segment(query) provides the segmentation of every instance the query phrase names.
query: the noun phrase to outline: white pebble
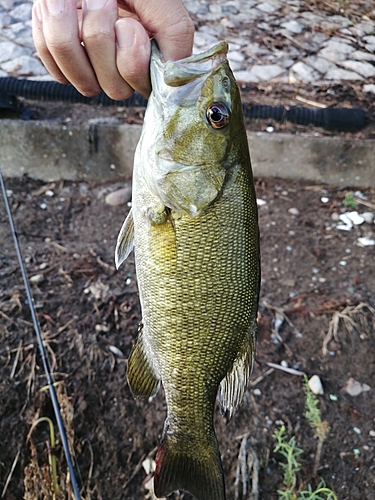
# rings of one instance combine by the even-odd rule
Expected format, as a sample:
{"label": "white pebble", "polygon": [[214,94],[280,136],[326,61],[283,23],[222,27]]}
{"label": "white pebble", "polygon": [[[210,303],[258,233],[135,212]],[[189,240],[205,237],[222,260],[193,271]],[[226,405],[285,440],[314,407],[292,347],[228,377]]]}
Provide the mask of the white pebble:
{"label": "white pebble", "polygon": [[105,199],[106,204],[113,206],[117,206],[122,205],[130,201],[132,195],[132,191],[130,186],[129,186],[117,190],[108,194]]}
{"label": "white pebble", "polygon": [[327,197],[321,197],[321,202],[323,203],[327,203],[329,202],[329,198]]}
{"label": "white pebble", "polygon": [[45,203],[43,203],[39,205],[42,210],[48,209],[47,208],[47,204]]}
{"label": "white pebble", "polygon": [[370,429],[369,434],[371,437],[375,437],[375,430],[371,430]]}
{"label": "white pebble", "polygon": [[357,427],[353,427],[353,431],[357,434],[359,435],[361,434],[361,430]]}
{"label": "white pebble", "polygon": [[35,284],[39,284],[43,282],[44,280],[44,275],[42,274],[38,274],[30,277],[30,283]]}
{"label": "white pebble", "polygon": [[288,209],[288,213],[290,213],[292,215],[299,215],[300,213],[300,212],[297,208],[293,207],[292,207]]}
{"label": "white pebble", "polygon": [[370,212],[364,212],[366,213],[361,214],[366,223],[371,224],[374,222],[374,213]]}
{"label": "white pebble", "polygon": [[312,393],[316,395],[323,395],[324,393],[324,391],[320,377],[318,375],[314,375],[309,379],[308,384],[308,385]]}
{"label": "white pebble", "polygon": [[338,263],[342,266],[346,266],[347,264],[347,262],[343,260]]}
{"label": "white pebble", "polygon": [[271,133],[274,131],[274,127],[272,126],[267,126],[266,128],[266,132]]}
{"label": "white pebble", "polygon": [[261,394],[261,390],[259,388],[255,388],[253,391],[253,394],[256,396],[260,396]]}
{"label": "white pebble", "polygon": [[280,364],[282,367],[287,368],[289,366],[287,361],[283,360],[282,360]]}
{"label": "white pebble", "polygon": [[357,240],[360,245],[365,247],[368,246],[375,246],[375,240],[367,237],[361,237]]}

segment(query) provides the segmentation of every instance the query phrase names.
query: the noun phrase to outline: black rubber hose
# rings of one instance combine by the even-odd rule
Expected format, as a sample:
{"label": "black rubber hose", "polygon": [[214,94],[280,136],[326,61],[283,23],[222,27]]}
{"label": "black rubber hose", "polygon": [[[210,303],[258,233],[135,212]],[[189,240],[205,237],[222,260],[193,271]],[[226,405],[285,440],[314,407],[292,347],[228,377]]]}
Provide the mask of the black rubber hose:
{"label": "black rubber hose", "polygon": [[[312,109],[300,107],[257,105],[251,105],[243,104],[244,116],[251,119],[273,119],[280,122],[287,121],[302,125],[312,125],[329,130],[348,131],[354,132],[362,129],[366,123],[365,112],[360,108],[336,108]],[[17,96],[32,100],[49,101],[61,101],[73,103],[81,103],[108,106],[142,107],[147,105],[147,100],[135,92],[128,100],[116,101],[110,98],[103,92],[93,97],[86,97],[81,94],[71,85],[65,85],[50,81],[36,81],[6,77],[0,79],[0,90],[7,92],[11,96]]]}
{"label": "black rubber hose", "polygon": [[121,101],[116,101],[110,98],[103,92],[93,97],[86,97],[79,93],[71,84],[62,84],[52,81],[39,81],[20,79],[11,77],[0,78],[0,90],[3,90],[12,95],[32,100],[47,101],[61,101],[73,103],[79,103],[109,106],[143,107],[147,105],[147,100],[137,93],[134,93],[129,99]]}
{"label": "black rubber hose", "polygon": [[287,121],[298,124],[305,125],[313,125],[324,128],[328,130],[349,131],[354,131],[362,129],[366,123],[365,114],[363,110],[358,108],[334,108],[314,109],[299,107],[269,106],[253,105],[244,110],[244,114],[249,118],[257,119],[273,119],[277,121]]}

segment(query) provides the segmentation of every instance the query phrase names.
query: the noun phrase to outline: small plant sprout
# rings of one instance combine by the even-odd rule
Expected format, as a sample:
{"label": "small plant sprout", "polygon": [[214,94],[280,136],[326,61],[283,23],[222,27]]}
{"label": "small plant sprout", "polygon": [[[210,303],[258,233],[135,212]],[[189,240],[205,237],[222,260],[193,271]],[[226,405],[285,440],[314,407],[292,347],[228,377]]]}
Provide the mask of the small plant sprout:
{"label": "small plant sprout", "polygon": [[[326,486],[323,478],[320,481],[315,491],[309,483],[306,490],[300,491],[297,484],[297,474],[301,467],[298,458],[304,451],[297,446],[295,437],[293,436],[288,440],[286,433],[285,427],[281,426],[273,435],[277,442],[274,452],[279,453],[286,459],[286,463],[278,462],[284,471],[283,478],[283,483],[284,489],[277,491],[280,500],[337,500],[335,493]],[[313,430],[318,442],[317,450],[314,467],[314,476],[316,474],[319,464],[323,444],[329,432],[329,427],[327,422],[321,420],[320,410],[318,406],[318,400],[311,391],[308,386],[308,379],[305,375],[304,379],[305,391],[305,401],[306,409],[305,416]]]}
{"label": "small plant sprout", "polygon": [[51,419],[47,417],[42,417],[34,421],[28,434],[27,441],[31,438],[31,435],[35,427],[39,424],[46,421],[49,425],[50,437],[50,447],[48,451],[49,465],[50,465],[52,481],[53,489],[53,498],[55,499],[59,493],[60,490],[58,482],[56,461],[55,448],[55,432],[53,423]]}
{"label": "small plant sprout", "polygon": [[319,402],[316,396],[312,392],[309,387],[308,383],[308,379],[305,375],[304,379],[305,387],[305,403],[306,409],[305,416],[314,431],[315,436],[318,440],[317,451],[315,457],[314,469],[313,470],[314,475],[317,475],[323,444],[329,432],[329,426],[327,421],[322,421],[319,406]]}
{"label": "small plant sprout", "polygon": [[303,453],[302,449],[297,447],[295,438],[293,435],[288,441],[287,439],[285,427],[282,426],[273,434],[277,442],[274,452],[279,453],[286,459],[286,463],[278,462],[284,471],[283,484],[285,486],[285,490],[277,490],[280,500],[296,500],[297,496],[295,492],[296,484],[296,474],[300,469],[300,464],[297,459],[298,456]]}
{"label": "small plant sprout", "polygon": [[345,195],[343,202],[343,205],[348,208],[353,209],[355,209],[357,205],[357,204],[354,198],[354,194],[351,192],[347,192]]}

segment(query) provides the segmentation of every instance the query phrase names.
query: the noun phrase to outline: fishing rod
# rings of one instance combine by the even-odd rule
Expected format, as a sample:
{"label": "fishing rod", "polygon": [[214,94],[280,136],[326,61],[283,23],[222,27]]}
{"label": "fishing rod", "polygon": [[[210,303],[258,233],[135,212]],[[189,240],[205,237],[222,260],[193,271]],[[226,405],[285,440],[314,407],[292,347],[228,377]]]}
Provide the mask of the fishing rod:
{"label": "fishing rod", "polygon": [[19,263],[26,291],[27,298],[32,318],[34,329],[37,337],[40,354],[47,380],[49,390],[55,415],[65,455],[70,475],[71,484],[74,492],[75,500],[81,500],[67,439],[66,433],[54,384],[44,344],[41,333],[40,327],[35,308],[34,302],[29,283],[16,231],[11,210],[9,203],[5,185],[1,170],[0,171],[0,180],[1,188],[10,225]]}

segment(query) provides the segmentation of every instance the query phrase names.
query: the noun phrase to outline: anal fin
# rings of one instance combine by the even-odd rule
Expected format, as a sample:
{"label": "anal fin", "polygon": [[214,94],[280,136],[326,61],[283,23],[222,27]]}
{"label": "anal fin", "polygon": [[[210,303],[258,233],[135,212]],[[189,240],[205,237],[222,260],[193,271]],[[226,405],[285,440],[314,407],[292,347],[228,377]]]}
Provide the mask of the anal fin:
{"label": "anal fin", "polygon": [[252,335],[244,350],[235,361],[231,369],[227,374],[225,378],[221,381],[219,391],[218,398],[221,405],[221,411],[223,416],[225,416],[229,419],[231,419],[242,400],[248,384],[252,370],[255,350],[255,342]]}
{"label": "anal fin", "polygon": [[142,333],[142,326],[141,326],[138,338],[133,347],[128,362],[128,370],[127,375],[128,381],[132,394],[136,397],[151,397],[155,395],[159,388],[160,382],[150,361],[148,358],[144,344]]}

